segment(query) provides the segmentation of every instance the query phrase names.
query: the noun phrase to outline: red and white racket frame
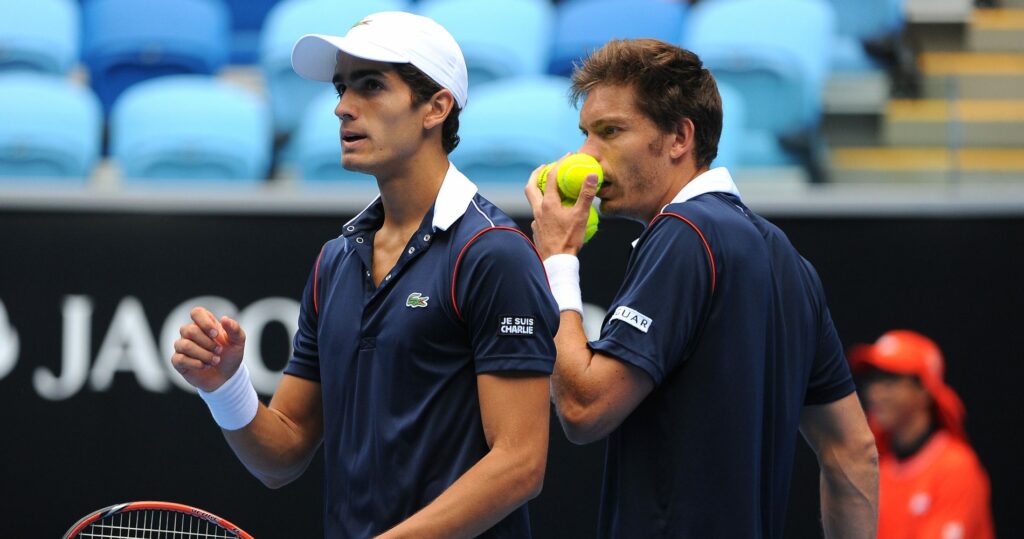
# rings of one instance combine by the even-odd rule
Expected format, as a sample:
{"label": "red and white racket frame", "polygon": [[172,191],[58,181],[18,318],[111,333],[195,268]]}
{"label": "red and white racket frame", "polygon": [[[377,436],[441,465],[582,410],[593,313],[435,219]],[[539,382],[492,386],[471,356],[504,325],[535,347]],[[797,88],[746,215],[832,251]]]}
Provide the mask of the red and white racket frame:
{"label": "red and white racket frame", "polygon": [[236,535],[240,539],[254,539],[250,535],[231,522],[207,511],[183,504],[171,502],[153,501],[137,501],[117,504],[98,510],[84,517],[74,524],[63,537],[67,539],[76,538],[77,534],[89,525],[99,520],[115,514],[139,510],[163,510],[177,512],[197,517],[210,522]]}

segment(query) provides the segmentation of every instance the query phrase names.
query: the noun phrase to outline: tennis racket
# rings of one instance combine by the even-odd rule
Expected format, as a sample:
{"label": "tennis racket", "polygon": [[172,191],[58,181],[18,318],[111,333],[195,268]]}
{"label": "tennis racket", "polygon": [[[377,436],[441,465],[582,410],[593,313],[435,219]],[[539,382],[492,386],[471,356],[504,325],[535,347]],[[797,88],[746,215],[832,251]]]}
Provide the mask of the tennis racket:
{"label": "tennis racket", "polygon": [[113,505],[94,512],[81,519],[66,532],[63,539],[82,538],[133,538],[156,539],[227,538],[252,539],[250,535],[231,523],[209,512],[186,505],[168,502],[150,501],[139,501]]}

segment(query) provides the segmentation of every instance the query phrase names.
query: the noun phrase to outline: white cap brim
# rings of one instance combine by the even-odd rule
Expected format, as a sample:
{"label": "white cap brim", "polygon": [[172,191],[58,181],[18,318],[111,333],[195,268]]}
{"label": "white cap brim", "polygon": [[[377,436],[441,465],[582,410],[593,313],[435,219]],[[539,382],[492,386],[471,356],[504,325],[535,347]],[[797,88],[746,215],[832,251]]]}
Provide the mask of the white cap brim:
{"label": "white cap brim", "polygon": [[396,63],[410,63],[409,59],[398,53],[376,44],[368,43],[364,40],[356,40],[348,39],[344,36],[334,36],[314,34],[309,34],[302,37],[293,48],[291,58],[292,67],[297,74],[303,78],[317,81],[332,82],[335,73],[338,51],[343,52],[352,56],[373,61]]}

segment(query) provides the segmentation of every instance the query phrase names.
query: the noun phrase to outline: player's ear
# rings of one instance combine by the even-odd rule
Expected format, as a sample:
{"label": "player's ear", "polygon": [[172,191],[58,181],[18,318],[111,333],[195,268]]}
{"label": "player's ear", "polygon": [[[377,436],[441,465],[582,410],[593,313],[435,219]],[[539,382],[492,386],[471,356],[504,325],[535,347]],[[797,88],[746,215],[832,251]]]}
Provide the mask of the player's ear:
{"label": "player's ear", "polygon": [[671,159],[677,159],[681,158],[689,152],[695,151],[695,126],[692,120],[684,117],[678,121],[672,134],[672,141],[669,151]]}
{"label": "player's ear", "polygon": [[455,105],[455,100],[453,95],[448,89],[442,89],[437,92],[428,100],[427,104],[429,108],[424,118],[423,129],[431,129],[440,125],[443,123]]}

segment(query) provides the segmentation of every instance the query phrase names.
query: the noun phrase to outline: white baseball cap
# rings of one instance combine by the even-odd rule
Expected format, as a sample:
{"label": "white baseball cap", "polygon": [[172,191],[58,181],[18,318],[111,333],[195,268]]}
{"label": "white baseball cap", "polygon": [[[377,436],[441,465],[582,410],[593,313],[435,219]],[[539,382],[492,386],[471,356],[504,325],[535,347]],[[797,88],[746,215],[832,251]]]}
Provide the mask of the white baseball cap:
{"label": "white baseball cap", "polygon": [[334,75],[338,50],[365,60],[394,63],[410,63],[442,87],[451,91],[460,109],[465,107],[468,96],[468,76],[465,60],[459,45],[446,29],[430,18],[405,12],[393,11],[376,13],[367,16],[357,23],[343,36],[308,34],[299,39],[293,48],[291,62],[296,73],[306,79],[330,82]]}

